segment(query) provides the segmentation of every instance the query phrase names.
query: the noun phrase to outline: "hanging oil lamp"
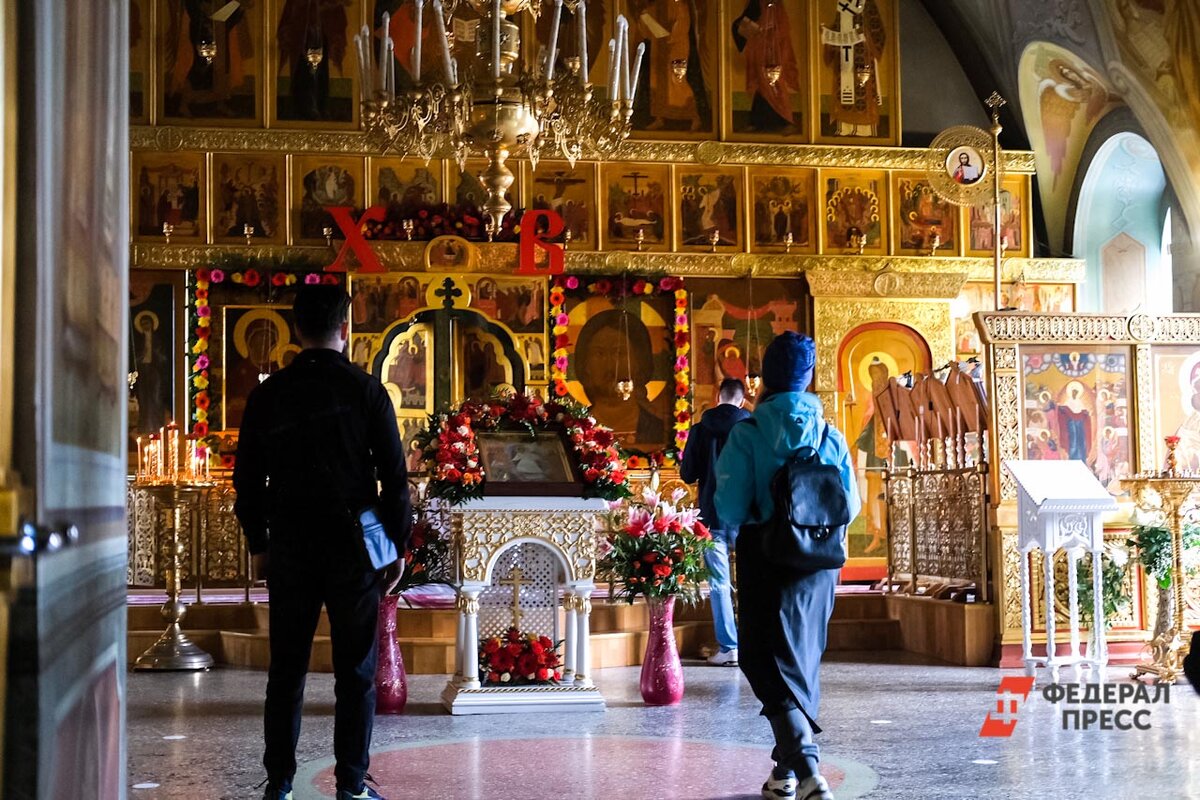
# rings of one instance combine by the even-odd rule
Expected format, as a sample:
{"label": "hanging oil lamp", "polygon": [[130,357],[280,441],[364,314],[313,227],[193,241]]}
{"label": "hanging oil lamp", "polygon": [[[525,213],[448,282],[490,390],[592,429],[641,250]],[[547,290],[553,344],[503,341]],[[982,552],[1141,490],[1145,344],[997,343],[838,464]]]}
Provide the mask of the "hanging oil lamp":
{"label": "hanging oil lamp", "polygon": [[617,381],[616,388],[618,396],[622,401],[627,401],[631,399],[633,393],[634,385],[632,379],[627,377]]}
{"label": "hanging oil lamp", "polygon": [[746,396],[754,400],[762,390],[762,376],[752,368],[751,353],[756,353],[761,363],[761,353],[758,347],[757,324],[753,294],[753,272],[747,275],[748,307],[748,326],[746,344],[746,366],[748,370],[745,383]]}
{"label": "hanging oil lamp", "polygon": [[[625,351],[625,367],[624,376],[618,379],[616,383],[616,392],[621,401],[629,401],[633,395],[634,385],[632,378],[631,360],[626,289],[628,284],[628,276],[623,276],[622,281],[621,304],[621,346]],[[620,350],[617,351],[617,369],[620,370]]]}
{"label": "hanging oil lamp", "polygon": [[316,74],[324,58],[324,52],[323,47],[310,47],[306,49],[305,54],[306,61],[312,74]]}
{"label": "hanging oil lamp", "polygon": [[747,375],[746,384],[746,395],[751,398],[756,398],[761,390],[762,386],[762,380],[760,375],[756,372],[752,372]]}
{"label": "hanging oil lamp", "polygon": [[218,51],[216,41],[204,40],[197,45],[197,52],[207,65],[211,65],[216,57]]}

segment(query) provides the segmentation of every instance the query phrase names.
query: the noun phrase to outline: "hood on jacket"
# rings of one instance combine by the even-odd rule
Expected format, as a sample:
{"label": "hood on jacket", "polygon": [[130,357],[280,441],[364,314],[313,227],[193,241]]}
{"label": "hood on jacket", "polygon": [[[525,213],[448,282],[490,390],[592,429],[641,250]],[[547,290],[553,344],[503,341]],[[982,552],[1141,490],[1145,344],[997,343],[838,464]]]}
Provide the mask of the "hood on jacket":
{"label": "hood on jacket", "polygon": [[820,425],[824,420],[822,403],[816,395],[805,392],[786,392],[772,394],[760,401],[753,415],[762,436],[778,460],[783,461],[802,446],[816,446],[820,437]]}
{"label": "hood on jacket", "polygon": [[750,413],[741,407],[727,404],[719,404],[705,411],[701,418],[700,423],[714,435],[723,438],[727,435],[734,425],[749,417]]}

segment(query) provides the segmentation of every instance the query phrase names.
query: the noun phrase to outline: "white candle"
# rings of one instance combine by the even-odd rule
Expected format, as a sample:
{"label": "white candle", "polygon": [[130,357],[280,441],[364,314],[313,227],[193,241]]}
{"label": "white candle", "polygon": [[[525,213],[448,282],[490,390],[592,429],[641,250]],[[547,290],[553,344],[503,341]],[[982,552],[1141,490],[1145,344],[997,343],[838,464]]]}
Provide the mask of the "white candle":
{"label": "white candle", "polygon": [[580,48],[581,70],[581,77],[584,84],[588,83],[589,66],[588,55],[586,17],[586,0],[579,0],[576,13],[579,24]]}
{"label": "white candle", "polygon": [[378,85],[379,91],[386,95],[387,87],[386,82],[387,44],[390,40],[390,13],[384,12],[382,19],[381,37],[379,44]]}
{"label": "white candle", "polygon": [[619,74],[622,81],[622,100],[629,100],[631,96],[630,87],[630,70],[628,46],[628,22],[622,14],[618,19],[618,32],[619,36],[618,49],[620,53],[621,63]]}
{"label": "white candle", "polygon": [[451,55],[448,35],[441,0],[433,0],[432,4],[441,44],[446,79],[452,84],[456,83],[455,72]]}
{"label": "white candle", "polygon": [[360,94],[367,99],[372,98],[369,40],[368,36],[360,34],[355,36],[355,44],[359,63],[360,85]]}
{"label": "white candle", "polygon": [[644,40],[637,47],[632,80],[632,93],[628,99],[631,107],[636,96],[639,84],[640,72],[646,47]]}
{"label": "white candle", "polygon": [[501,71],[501,29],[503,16],[501,9],[501,0],[494,0],[493,5],[493,27],[492,36],[493,56],[492,71],[494,80],[499,82]]}
{"label": "white candle", "polygon": [[394,100],[396,92],[395,61],[395,49],[394,40],[389,36],[387,43],[387,94],[390,100]]}
{"label": "white candle", "polygon": [[617,75],[616,70],[617,58],[616,39],[610,39],[608,45],[608,51],[610,62],[608,80],[608,92],[610,102],[617,102]]}
{"label": "white candle", "polygon": [[415,42],[413,52],[413,77],[414,83],[419,83],[421,79],[422,37],[423,7],[425,0],[415,0],[416,4],[415,19]]}
{"label": "white candle", "polygon": [[552,22],[546,71],[546,81],[552,81],[554,76],[557,53],[558,38],[561,20],[562,4],[563,0],[555,0],[555,8]]}

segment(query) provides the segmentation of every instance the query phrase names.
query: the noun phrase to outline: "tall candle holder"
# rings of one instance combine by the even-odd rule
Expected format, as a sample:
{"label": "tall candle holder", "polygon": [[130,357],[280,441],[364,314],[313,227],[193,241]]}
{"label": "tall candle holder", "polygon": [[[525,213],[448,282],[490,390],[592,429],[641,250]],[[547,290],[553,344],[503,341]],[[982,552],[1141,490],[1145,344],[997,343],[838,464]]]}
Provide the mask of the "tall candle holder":
{"label": "tall candle holder", "polygon": [[179,671],[206,670],[214,665],[213,657],[192,641],[182,630],[181,623],[186,614],[186,604],[182,602],[182,564],[186,546],[183,535],[185,515],[190,519],[192,509],[214,484],[209,478],[207,447],[194,438],[184,436],[173,422],[145,440],[138,438],[138,465],[135,486],[148,492],[168,511],[170,523],[170,566],[168,584],[168,597],[160,612],[169,624],[158,640],[135,661],[135,670]]}
{"label": "tall candle holder", "polygon": [[1178,437],[1166,437],[1167,455],[1165,469],[1157,474],[1141,474],[1122,482],[1139,502],[1144,493],[1152,491],[1158,494],[1167,527],[1171,537],[1171,559],[1170,574],[1174,608],[1170,628],[1149,642],[1151,660],[1137,665],[1132,675],[1135,680],[1145,675],[1153,676],[1156,682],[1174,683],[1182,674],[1184,660],[1190,651],[1190,632],[1185,624],[1184,609],[1183,529],[1184,508],[1200,484],[1200,475],[1179,472],[1175,450],[1179,443]]}

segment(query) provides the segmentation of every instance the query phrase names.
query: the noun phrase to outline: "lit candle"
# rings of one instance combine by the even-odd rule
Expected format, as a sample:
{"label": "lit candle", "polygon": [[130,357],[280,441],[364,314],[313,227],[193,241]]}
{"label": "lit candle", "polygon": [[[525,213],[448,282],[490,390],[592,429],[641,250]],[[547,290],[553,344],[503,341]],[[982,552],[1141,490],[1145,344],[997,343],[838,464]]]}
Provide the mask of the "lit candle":
{"label": "lit candle", "polygon": [[166,453],[165,474],[168,478],[174,479],[178,476],[180,449],[179,451],[180,441],[179,437],[180,433],[178,426],[172,422],[166,428]]}
{"label": "lit candle", "polygon": [[441,0],[432,0],[432,5],[439,34],[446,78],[451,84],[455,83],[455,76],[448,35]]}
{"label": "lit candle", "polygon": [[413,78],[414,82],[419,84],[421,77],[422,39],[423,7],[425,0],[415,0],[416,4],[415,19],[415,40],[413,52]]}
{"label": "lit candle", "polygon": [[643,40],[637,47],[632,79],[632,90],[628,100],[631,107],[633,103],[638,89],[641,68],[646,47],[646,44]]}
{"label": "lit candle", "polygon": [[501,0],[494,0],[493,5],[492,24],[493,22],[492,40],[493,52],[492,67],[493,79],[498,83],[500,79],[501,71],[501,28],[503,20],[503,16],[501,8]]}
{"label": "lit candle", "polygon": [[547,81],[552,81],[554,76],[557,55],[558,37],[560,28],[562,7],[562,0],[555,0],[555,5],[554,14],[552,21],[548,53],[548,61],[546,69],[546,77]]}
{"label": "lit candle", "polygon": [[581,77],[584,84],[588,82],[589,67],[588,56],[586,19],[586,0],[579,0],[576,13],[579,24],[581,71]]}

